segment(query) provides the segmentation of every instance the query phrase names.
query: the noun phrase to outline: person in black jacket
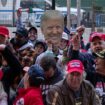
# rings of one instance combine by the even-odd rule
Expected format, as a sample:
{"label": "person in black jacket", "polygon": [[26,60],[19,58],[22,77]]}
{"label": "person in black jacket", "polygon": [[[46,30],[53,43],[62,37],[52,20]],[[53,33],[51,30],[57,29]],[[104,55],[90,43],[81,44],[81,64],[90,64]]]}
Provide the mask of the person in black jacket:
{"label": "person in black jacket", "polygon": [[0,53],[6,61],[8,65],[9,66],[2,67],[4,66],[1,66],[0,77],[1,80],[3,84],[5,90],[8,95],[8,104],[10,105],[9,102],[10,87],[13,83],[16,76],[20,75],[22,68],[22,67],[17,58],[15,58],[17,57],[13,55],[13,54],[6,45],[2,44],[0,46]]}
{"label": "person in black jacket", "polygon": [[95,59],[95,63],[96,67],[95,65],[96,73],[95,72],[93,76],[92,74],[92,78],[94,78],[95,86],[96,91],[99,96],[100,97],[102,101],[102,105],[105,105],[105,49],[97,53],[94,53]]}
{"label": "person in black jacket", "polygon": [[10,41],[10,42],[12,46],[15,50],[17,52],[26,48],[26,46],[33,46],[33,44],[29,43],[28,40],[28,33],[27,29],[23,28],[20,29],[15,32],[12,33],[15,33],[15,37],[13,37]]}
{"label": "person in black jacket", "polygon": [[101,34],[94,33],[94,34],[90,36],[90,43],[91,49],[91,53],[82,53],[79,51],[80,47],[80,40],[78,35],[75,35],[72,40],[72,46],[70,50],[69,51],[69,57],[72,59],[77,59],[81,60],[84,64],[86,73],[87,73],[86,79],[88,80],[95,86],[94,78],[92,78],[92,76],[95,72],[95,65],[93,53],[99,52],[103,50],[104,48],[104,41],[101,35]]}

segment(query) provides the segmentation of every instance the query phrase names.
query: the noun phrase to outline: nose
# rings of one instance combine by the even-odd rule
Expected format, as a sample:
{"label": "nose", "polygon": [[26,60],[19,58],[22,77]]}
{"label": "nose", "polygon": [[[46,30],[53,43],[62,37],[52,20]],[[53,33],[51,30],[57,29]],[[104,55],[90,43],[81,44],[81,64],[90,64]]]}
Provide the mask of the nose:
{"label": "nose", "polygon": [[77,78],[77,76],[75,74],[73,77],[73,80],[76,80]]}
{"label": "nose", "polygon": [[100,48],[101,44],[99,43],[97,43],[96,47],[99,48]]}
{"label": "nose", "polygon": [[53,29],[53,34],[57,34],[58,32],[57,28],[55,26]]}

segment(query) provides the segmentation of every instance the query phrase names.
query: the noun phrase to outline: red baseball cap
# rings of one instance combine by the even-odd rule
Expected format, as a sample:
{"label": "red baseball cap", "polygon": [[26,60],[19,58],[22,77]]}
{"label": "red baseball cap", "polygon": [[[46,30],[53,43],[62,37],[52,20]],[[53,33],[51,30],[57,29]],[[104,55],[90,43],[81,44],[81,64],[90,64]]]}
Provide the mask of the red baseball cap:
{"label": "red baseball cap", "polygon": [[102,33],[94,32],[94,33],[90,35],[89,41],[92,42],[95,37],[96,39],[96,37],[100,39],[100,40],[104,40],[102,36]]}
{"label": "red baseball cap", "polygon": [[4,26],[0,26],[0,35],[4,36],[5,37],[9,37],[9,32],[8,28]]}
{"label": "red baseball cap", "polygon": [[105,42],[105,33],[102,33],[102,38]]}
{"label": "red baseball cap", "polygon": [[78,73],[82,74],[84,70],[84,67],[81,61],[79,60],[72,60],[68,63],[67,68],[67,72],[69,73],[76,72],[80,72]]}

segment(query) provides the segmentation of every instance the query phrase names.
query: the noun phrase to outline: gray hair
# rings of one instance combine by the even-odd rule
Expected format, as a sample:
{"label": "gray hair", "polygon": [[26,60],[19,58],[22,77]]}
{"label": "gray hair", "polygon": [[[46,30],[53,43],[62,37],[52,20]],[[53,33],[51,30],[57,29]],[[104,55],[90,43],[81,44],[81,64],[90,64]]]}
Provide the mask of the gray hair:
{"label": "gray hair", "polygon": [[41,18],[41,29],[43,27],[43,23],[48,20],[53,19],[61,19],[62,20],[62,24],[64,28],[64,17],[62,13],[60,11],[56,10],[48,10],[45,12],[44,13]]}

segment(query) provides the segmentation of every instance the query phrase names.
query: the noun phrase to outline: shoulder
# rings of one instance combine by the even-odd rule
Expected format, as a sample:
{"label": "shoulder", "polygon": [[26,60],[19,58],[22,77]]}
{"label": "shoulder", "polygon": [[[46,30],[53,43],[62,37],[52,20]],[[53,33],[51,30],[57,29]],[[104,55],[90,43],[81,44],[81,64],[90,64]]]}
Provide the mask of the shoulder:
{"label": "shoulder", "polygon": [[80,56],[86,57],[90,57],[88,58],[93,57],[92,54],[91,54],[87,52],[81,53],[83,52],[79,52]]}
{"label": "shoulder", "polygon": [[64,75],[62,71],[61,70],[57,68],[55,73],[53,77],[52,78],[51,82],[53,82],[50,84],[55,84],[64,79]]}
{"label": "shoulder", "polygon": [[43,101],[41,91],[36,91],[38,92],[33,92],[31,96],[31,98],[29,95],[29,99],[32,104],[30,105],[43,105]]}
{"label": "shoulder", "polygon": [[[31,89],[25,96],[24,98],[27,103],[29,101],[33,103],[43,103],[43,101],[42,101],[42,94],[41,94],[41,90],[40,89]],[[36,105],[40,105],[40,104],[36,104]],[[41,104],[41,105],[43,105],[43,104]]]}
{"label": "shoulder", "polygon": [[45,52],[44,52],[38,56],[36,60],[35,64],[40,64],[41,59],[45,56]]}
{"label": "shoulder", "polygon": [[62,80],[52,86],[49,91],[49,92],[53,92],[58,91],[58,92],[62,90],[62,88],[64,80]]}
{"label": "shoulder", "polygon": [[58,72],[58,76],[57,76],[59,79],[60,80],[64,79],[64,74],[62,68],[58,67],[57,66]]}
{"label": "shoulder", "polygon": [[93,65],[94,63],[94,59],[92,54],[86,52],[86,53],[79,52],[81,53],[79,53],[79,57],[83,62],[84,60],[86,64],[84,65],[91,64]]}
{"label": "shoulder", "polygon": [[92,84],[88,81],[87,80],[83,80],[82,86],[88,91],[89,90],[94,90],[94,88]]}

